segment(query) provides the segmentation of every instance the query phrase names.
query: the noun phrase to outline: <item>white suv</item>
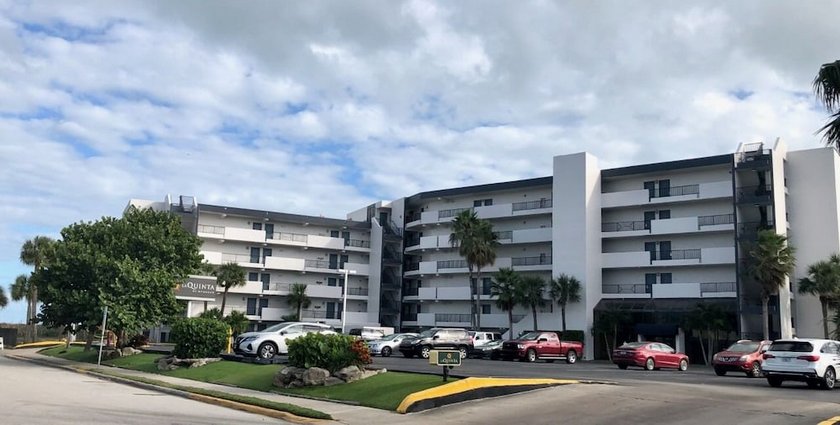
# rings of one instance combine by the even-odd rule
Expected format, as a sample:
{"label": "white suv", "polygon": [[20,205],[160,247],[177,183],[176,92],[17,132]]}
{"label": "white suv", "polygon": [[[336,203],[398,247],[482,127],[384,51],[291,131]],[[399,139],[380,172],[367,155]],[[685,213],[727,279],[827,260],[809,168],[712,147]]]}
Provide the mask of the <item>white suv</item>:
{"label": "white suv", "polygon": [[285,322],[267,328],[261,331],[244,333],[238,336],[233,344],[234,352],[248,356],[256,356],[263,359],[270,359],[279,354],[288,354],[287,341],[291,340],[309,333],[316,332],[324,334],[335,334],[331,327],[326,324],[294,322]]}
{"label": "white suv", "polygon": [[832,340],[818,339],[787,339],[774,341],[764,355],[762,370],[770,386],[779,388],[783,381],[804,381],[812,388],[820,387],[827,390],[834,389],[837,377],[837,373],[840,368],[840,342]]}

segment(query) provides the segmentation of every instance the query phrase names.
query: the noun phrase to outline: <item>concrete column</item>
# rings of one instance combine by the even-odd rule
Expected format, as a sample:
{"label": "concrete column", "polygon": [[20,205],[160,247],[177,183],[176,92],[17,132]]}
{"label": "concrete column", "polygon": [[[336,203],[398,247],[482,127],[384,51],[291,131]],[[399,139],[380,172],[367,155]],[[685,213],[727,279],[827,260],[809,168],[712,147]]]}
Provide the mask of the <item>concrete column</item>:
{"label": "concrete column", "polygon": [[683,329],[682,328],[678,328],[678,332],[676,336],[675,343],[676,347],[674,347],[677,352],[680,353],[684,353],[685,351],[685,333]]}

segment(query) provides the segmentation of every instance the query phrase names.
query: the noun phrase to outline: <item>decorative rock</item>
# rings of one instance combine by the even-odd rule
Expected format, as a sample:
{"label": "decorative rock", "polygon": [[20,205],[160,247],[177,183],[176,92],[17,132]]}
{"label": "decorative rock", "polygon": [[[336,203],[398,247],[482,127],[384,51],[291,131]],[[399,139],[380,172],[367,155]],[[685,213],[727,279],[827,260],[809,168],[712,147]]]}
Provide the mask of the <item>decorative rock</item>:
{"label": "decorative rock", "polygon": [[324,383],[324,386],[332,386],[342,384],[346,383],[344,381],[336,377],[331,376],[326,379]]}
{"label": "decorative rock", "polygon": [[140,353],[140,351],[135,349],[131,347],[123,347],[121,351],[121,355],[123,356],[127,356],[134,355]]}
{"label": "decorative rock", "polygon": [[363,375],[362,371],[358,367],[354,366],[348,366],[336,372],[335,376],[349,383],[362,379]]}
{"label": "decorative rock", "polygon": [[167,358],[162,358],[158,360],[157,365],[157,369],[162,371],[169,370],[170,365]]}
{"label": "decorative rock", "polygon": [[314,367],[306,370],[302,375],[302,381],[305,386],[319,386],[323,385],[327,378],[330,377],[330,373],[325,369]]}
{"label": "decorative rock", "polygon": [[304,386],[303,382],[298,380],[295,380],[290,383],[290,384],[285,387],[288,388],[297,388],[302,387]]}
{"label": "decorative rock", "polygon": [[208,363],[207,362],[205,359],[197,359],[197,360],[191,363],[189,367],[190,368],[196,368],[204,366]]}
{"label": "decorative rock", "polygon": [[296,374],[302,374],[305,369],[301,369],[289,366],[282,369],[275,374],[274,381],[274,385],[280,387],[284,387],[288,385],[295,380]]}

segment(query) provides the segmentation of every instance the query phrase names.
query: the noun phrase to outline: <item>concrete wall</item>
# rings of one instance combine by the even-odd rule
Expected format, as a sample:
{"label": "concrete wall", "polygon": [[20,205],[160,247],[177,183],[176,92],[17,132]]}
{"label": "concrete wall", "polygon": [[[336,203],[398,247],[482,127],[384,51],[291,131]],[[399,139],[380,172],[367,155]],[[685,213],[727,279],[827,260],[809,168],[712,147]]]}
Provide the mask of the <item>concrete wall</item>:
{"label": "concrete wall", "polygon": [[[787,146],[782,140],[778,139],[773,149],[772,162],[773,160],[773,190],[775,221],[775,229],[778,234],[787,235],[786,205],[787,205],[786,193],[784,185],[785,169],[785,159],[787,155]],[[787,281],[779,290],[779,305],[780,329],[782,338],[788,338],[793,337],[791,301],[791,293]]]}

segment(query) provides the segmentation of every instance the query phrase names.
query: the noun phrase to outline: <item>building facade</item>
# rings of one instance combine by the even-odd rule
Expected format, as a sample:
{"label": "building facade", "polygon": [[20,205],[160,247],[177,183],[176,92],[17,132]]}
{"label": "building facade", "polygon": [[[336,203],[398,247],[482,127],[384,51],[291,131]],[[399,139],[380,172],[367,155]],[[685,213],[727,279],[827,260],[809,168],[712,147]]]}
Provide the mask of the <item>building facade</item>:
{"label": "building facade", "polygon": [[[348,286],[347,322],[357,324],[378,324],[409,330],[440,326],[470,327],[473,310],[467,265],[450,243],[453,218],[468,209],[491,222],[500,243],[495,264],[484,268],[478,285],[482,328],[508,332],[508,315],[497,307],[490,290],[494,273],[504,266],[547,281],[563,273],[582,281],[581,301],[567,306],[567,327],[586,334],[586,358],[592,358],[598,345],[590,331],[597,315],[619,310],[629,318],[627,338],[655,338],[686,349],[685,317],[700,304],[714,304],[729,314],[740,337],[759,338],[762,331],[760,285],[746,277],[744,259],[759,230],[770,229],[787,236],[798,252],[795,272],[770,303],[771,337],[822,336],[822,321],[817,297],[796,294],[796,281],[805,275],[807,266],[840,251],[840,157],[832,147],[789,152],[778,139],[773,145],[743,144],[732,154],[601,170],[596,157],[583,153],[554,157],[552,175],[547,177],[425,192],[387,202],[378,202],[348,214],[346,219],[328,219],[197,204],[187,220],[204,242],[204,258],[215,265],[234,260],[249,269],[249,284],[228,298],[230,307],[248,312],[258,327],[277,320],[289,312],[282,302],[289,283],[307,283],[318,303],[303,318],[334,323],[343,292],[335,270],[345,267],[356,270]],[[538,328],[560,329],[560,311],[545,294],[545,304],[537,313]],[[530,311],[519,305],[514,311],[513,334],[535,327]]]}

